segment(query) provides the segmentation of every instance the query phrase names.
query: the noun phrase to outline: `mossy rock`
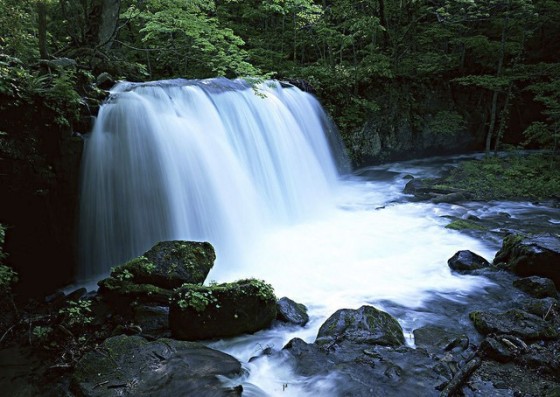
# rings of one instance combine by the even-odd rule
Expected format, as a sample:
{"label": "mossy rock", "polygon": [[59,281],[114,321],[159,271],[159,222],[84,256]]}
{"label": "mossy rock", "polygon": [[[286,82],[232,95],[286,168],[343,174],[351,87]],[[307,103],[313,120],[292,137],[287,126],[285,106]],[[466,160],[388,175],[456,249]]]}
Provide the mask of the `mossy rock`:
{"label": "mossy rock", "polygon": [[502,247],[497,253],[493,261],[494,265],[510,271],[522,277],[535,276],[539,276],[549,278],[555,283],[557,289],[560,289],[560,238],[552,234],[542,234],[533,236],[513,235],[507,236],[503,241]]}
{"label": "mossy rock", "polygon": [[217,376],[223,376],[232,378],[241,374],[241,364],[233,357],[194,342],[178,341],[164,338],[151,342],[139,336],[130,336],[120,335],[106,340],[96,349],[85,354],[79,361],[71,378],[70,388],[75,395],[92,397],[141,396],[199,395],[228,396],[241,395],[240,389],[225,387]]}
{"label": "mossy rock", "polygon": [[190,340],[209,339],[219,337],[226,337],[255,332],[268,327],[277,316],[276,299],[273,289],[270,285],[262,281],[254,279],[248,279],[229,283],[207,286],[187,284],[175,290],[171,301],[169,323],[173,336],[179,339]]}
{"label": "mossy rock", "polygon": [[163,288],[150,284],[137,284],[128,280],[119,280],[111,277],[100,281],[98,284],[100,288],[99,290],[100,294],[106,298],[110,302],[115,300],[117,304],[122,303],[126,308],[131,301],[136,301],[151,304],[160,304],[167,305],[172,295],[172,290]]}
{"label": "mossy rock", "polygon": [[212,244],[205,242],[179,241],[166,241],[158,243],[143,255],[113,269],[110,277],[123,281],[131,281],[137,284],[149,284],[168,289],[176,288],[185,283],[202,284],[213,266],[216,257]]}
{"label": "mossy rock", "polygon": [[365,305],[356,310],[348,309],[343,309],[339,310],[329,317],[319,330],[316,343],[323,346],[344,341],[374,345],[395,346],[403,345],[405,340],[403,332],[401,327],[397,320],[387,313],[370,306]]}
{"label": "mossy rock", "polygon": [[447,225],[445,227],[449,229],[461,231],[459,230],[474,230],[483,231],[487,230],[487,228],[473,221],[469,220],[460,219],[456,219]]}
{"label": "mossy rock", "polygon": [[529,295],[533,297],[538,299],[550,297],[551,298],[557,298],[558,294],[553,281],[547,278],[536,276],[529,276],[531,277],[522,278],[513,282],[513,286],[523,291]]}

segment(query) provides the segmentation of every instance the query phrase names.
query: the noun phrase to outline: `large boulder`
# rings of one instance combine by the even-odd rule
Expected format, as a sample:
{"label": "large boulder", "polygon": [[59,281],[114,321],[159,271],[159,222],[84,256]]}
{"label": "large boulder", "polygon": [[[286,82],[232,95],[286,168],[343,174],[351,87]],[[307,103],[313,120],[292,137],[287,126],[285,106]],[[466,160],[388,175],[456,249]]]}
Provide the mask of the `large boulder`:
{"label": "large boulder", "polygon": [[536,275],[549,278],[553,280],[557,288],[560,288],[560,237],[550,234],[542,234],[533,236],[510,235],[504,239],[502,247],[497,253],[494,259],[494,264],[509,270],[518,275],[524,277]]}
{"label": "large boulder", "polygon": [[213,265],[215,258],[215,253],[212,245],[206,242],[176,241],[166,241],[158,243],[142,255],[112,269],[110,277],[99,282],[100,293],[110,301],[122,303],[126,306],[132,301],[138,301],[146,304],[167,305],[172,295],[172,290],[186,283],[197,284],[202,284]]}
{"label": "large boulder", "polygon": [[325,323],[320,327],[316,342],[319,345],[330,345],[345,341],[363,344],[391,346],[399,346],[404,344],[404,335],[400,324],[390,315],[371,306],[365,305],[356,310],[348,309],[341,309],[337,311],[327,319]]}
{"label": "large boulder", "polygon": [[553,324],[542,319],[542,318],[518,309],[512,309],[502,313],[492,313],[477,311],[471,312],[469,316],[475,327],[482,335],[495,334],[500,334],[513,335],[525,340],[538,340],[555,339],[559,337],[558,331]]}
{"label": "large boulder", "polygon": [[448,266],[453,270],[459,272],[468,272],[479,269],[487,267],[490,265],[488,261],[482,257],[468,250],[461,250],[448,260]]}
{"label": "large boulder", "polygon": [[161,339],[151,342],[139,336],[129,336],[121,335],[105,340],[100,347],[85,354],[76,367],[71,379],[71,391],[77,395],[87,397],[148,396],[192,395],[215,396],[241,396],[241,387],[233,388],[223,386],[218,376],[234,377],[242,374],[241,364],[233,357],[194,342],[177,341],[170,339]]}
{"label": "large boulder", "polygon": [[190,340],[209,339],[219,337],[226,337],[255,332],[268,327],[277,316],[276,299],[273,289],[270,285],[262,281],[254,279],[247,279],[234,282],[208,286],[186,284],[174,291],[170,306],[169,323],[173,336],[179,339]]}
{"label": "large boulder", "polygon": [[158,243],[142,255],[128,262],[113,269],[111,276],[118,279],[128,279],[137,284],[151,284],[163,288],[171,289],[176,288],[185,283],[202,284],[213,266],[216,257],[212,245],[207,242],[177,241],[164,241]]}

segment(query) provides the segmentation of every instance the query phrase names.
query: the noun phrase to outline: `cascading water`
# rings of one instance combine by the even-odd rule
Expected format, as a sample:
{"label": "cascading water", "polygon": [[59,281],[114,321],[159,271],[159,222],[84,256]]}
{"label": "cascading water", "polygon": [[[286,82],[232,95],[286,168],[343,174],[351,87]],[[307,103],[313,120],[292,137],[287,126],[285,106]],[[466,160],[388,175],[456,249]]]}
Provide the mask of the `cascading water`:
{"label": "cascading water", "polygon": [[341,143],[316,99],[294,87],[285,88],[276,83],[263,84],[256,92],[243,82],[221,79],[202,81],[170,81],[142,84],[121,83],[114,89],[109,101],[102,107],[93,132],[85,144],[80,233],[81,279],[98,278],[112,267],[144,252],[157,241],[178,239],[210,241],[215,247],[218,258],[207,280],[228,281],[255,276],[272,284],[278,296],[287,296],[308,306],[311,321],[305,328],[281,326],[249,336],[214,342],[210,345],[227,352],[246,363],[250,376],[243,380],[244,396],[280,395],[285,396],[336,395],[335,376],[309,379],[295,375],[288,363],[273,358],[247,362],[265,346],[280,348],[295,335],[312,343],[322,322],[338,308],[356,308],[366,303],[391,312],[389,302],[408,308],[411,314],[398,317],[407,333],[425,322],[426,313],[418,310],[436,295],[456,299],[489,283],[481,277],[452,275],[445,261],[459,249],[469,249],[490,258],[495,248],[444,227],[446,222],[441,216],[455,209],[426,203],[413,203],[401,200],[405,174],[425,172],[421,165],[411,164],[369,170],[379,177],[368,180],[339,174],[345,162]]}
{"label": "cascading water", "polygon": [[243,82],[215,79],[203,81],[176,80],[145,84],[122,83],[113,90],[111,98],[101,109],[94,130],[86,144],[83,165],[83,180],[80,219],[80,263],[79,276],[82,280],[98,277],[114,266],[140,254],[159,241],[178,239],[211,241],[220,256],[230,263],[243,260],[241,254],[267,225],[286,223],[320,212],[322,206],[328,205],[338,178],[336,158],[340,164],[344,162],[342,147],[336,134],[324,134],[330,131],[328,119],[314,97],[295,88],[283,89],[277,82],[259,86],[257,94]]}

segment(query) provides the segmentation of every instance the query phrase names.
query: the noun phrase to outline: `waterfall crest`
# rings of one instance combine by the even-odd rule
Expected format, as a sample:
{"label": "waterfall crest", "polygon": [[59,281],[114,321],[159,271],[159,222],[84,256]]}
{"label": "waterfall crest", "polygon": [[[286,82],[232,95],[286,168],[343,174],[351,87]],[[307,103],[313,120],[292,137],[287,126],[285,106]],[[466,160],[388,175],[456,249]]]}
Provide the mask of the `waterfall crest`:
{"label": "waterfall crest", "polygon": [[323,207],[333,205],[332,199],[342,167],[346,162],[342,144],[332,124],[314,97],[294,87],[283,87],[277,82],[266,82],[255,90],[241,80],[232,81],[220,78],[200,81],[175,80],[139,84],[124,82],[114,88],[108,101],[101,108],[91,135],[86,141],[82,166],[82,181],[80,210],[79,279],[86,280],[101,276],[114,266],[141,254],[158,241],[180,239],[211,242],[215,247],[219,258],[227,258],[228,264],[242,259],[244,249],[259,233],[271,225],[292,223],[321,211]]}

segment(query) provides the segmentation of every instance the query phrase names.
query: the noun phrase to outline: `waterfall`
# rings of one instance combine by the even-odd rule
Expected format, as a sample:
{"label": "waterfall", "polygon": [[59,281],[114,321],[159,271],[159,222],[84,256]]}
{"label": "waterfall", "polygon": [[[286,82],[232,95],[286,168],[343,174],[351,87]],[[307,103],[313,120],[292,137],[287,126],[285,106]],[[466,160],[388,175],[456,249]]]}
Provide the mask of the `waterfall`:
{"label": "waterfall", "polygon": [[179,239],[211,242],[215,246],[219,260],[226,265],[243,260],[243,252],[261,232],[272,225],[293,223],[319,213],[322,208],[331,206],[340,171],[346,162],[342,145],[335,129],[314,97],[294,87],[271,82],[252,87],[240,80],[231,81],[222,78],[198,81],[174,80],[138,84],[122,82],[113,89],[108,100],[101,108],[92,133],[86,140],[82,168],[78,279],[83,280],[94,279],[108,272],[110,268],[141,254],[158,241]]}

